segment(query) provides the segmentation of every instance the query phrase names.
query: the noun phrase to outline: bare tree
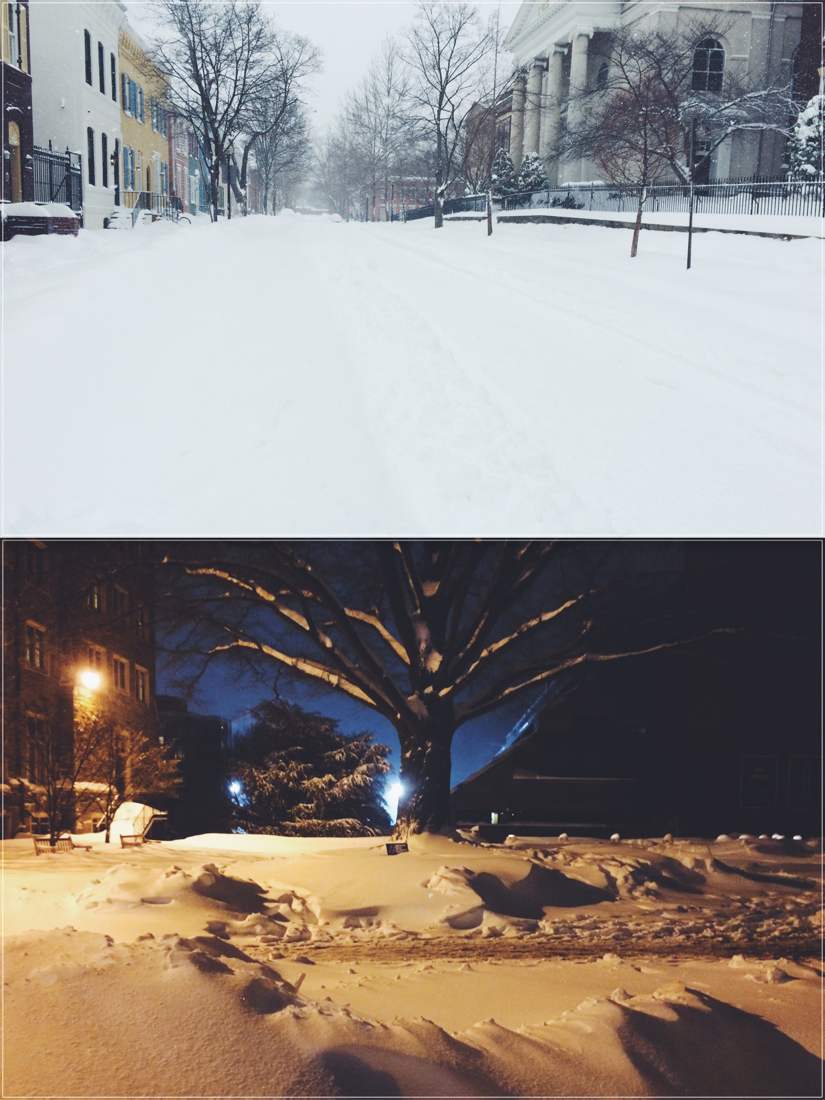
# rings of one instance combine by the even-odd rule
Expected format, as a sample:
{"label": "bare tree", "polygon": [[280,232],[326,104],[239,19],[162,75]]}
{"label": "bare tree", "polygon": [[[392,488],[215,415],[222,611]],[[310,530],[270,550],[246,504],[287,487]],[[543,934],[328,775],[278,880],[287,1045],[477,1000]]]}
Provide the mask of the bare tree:
{"label": "bare tree", "polygon": [[61,834],[73,829],[78,821],[97,809],[104,819],[108,843],[111,823],[118,806],[141,796],[174,796],[181,782],[171,750],[148,737],[143,731],[126,729],[88,703],[77,703],[69,739],[62,730],[46,720],[31,719],[27,733],[29,779],[23,783],[25,801],[46,818],[52,844]]}
{"label": "bare tree", "polygon": [[109,844],[112,821],[118,808],[124,803],[150,797],[176,797],[183,780],[178,771],[178,762],[174,756],[172,746],[166,746],[149,738],[143,731],[122,729],[111,722],[102,728],[102,736],[85,772],[91,781],[83,786],[96,795],[94,803],[101,812],[105,826],[105,841]]}
{"label": "bare tree", "polygon": [[271,173],[279,160],[280,171],[285,168],[289,150],[290,166],[295,166],[300,155],[305,155],[308,128],[302,96],[307,78],[320,71],[320,53],[305,37],[287,34],[273,28],[267,81],[250,95],[242,113],[243,132],[239,144],[242,150],[235,195],[247,213],[247,178],[251,150],[260,151],[264,140],[268,141],[268,149],[261,158],[255,157],[259,170],[263,159]]}
{"label": "bare tree", "polygon": [[441,829],[448,822],[451,742],[458,727],[585,665],[676,644],[685,633],[665,635],[662,620],[651,613],[652,601],[678,574],[669,548],[542,542],[440,542],[182,545],[169,548],[166,562],[173,569],[170,608],[180,615],[167,624],[177,652],[184,659],[244,658],[346,695],[383,715],[395,727],[400,741],[402,794],[397,835]]}
{"label": "bare tree", "polygon": [[276,41],[272,26],[256,3],[230,0],[218,5],[200,3],[196,0],[155,0],[154,9],[160,28],[152,43],[151,61],[169,77],[169,99],[172,110],[192,128],[205,152],[210,180],[210,205],[212,221],[217,219],[221,167],[228,163],[233,143],[244,131],[248,121],[248,113],[260,96],[271,95],[273,86],[273,63]]}
{"label": "bare tree", "polygon": [[[571,123],[565,123],[558,152],[562,159],[590,159],[610,181],[636,186],[639,198],[630,255],[635,257],[646,187],[657,179],[668,178],[687,184],[707,170],[714,151],[735,134],[777,132],[787,136],[791,105],[790,88],[751,86],[722,71],[723,53],[712,45],[728,27],[722,16],[709,21],[693,22],[680,30],[641,30],[631,24],[612,33],[606,44],[607,77],[595,88],[574,90],[569,100]],[[691,165],[691,132],[694,122],[702,142]],[[696,57],[704,42],[708,68],[696,71]]]}
{"label": "bare tree", "polygon": [[416,19],[405,35],[407,46],[406,58],[414,76],[410,97],[416,122],[425,128],[435,152],[434,228],[443,227],[443,205],[446,192],[452,181],[470,108],[479,100],[481,66],[495,46],[494,29],[482,26],[476,9],[465,2],[447,3],[442,0],[423,0],[418,6]]}
{"label": "bare tree", "polygon": [[302,103],[296,103],[290,111],[284,115],[277,126],[259,136],[255,143],[254,156],[255,167],[260,174],[263,190],[263,205],[265,213],[274,213],[277,208],[277,193],[280,182],[286,175],[304,177],[309,169],[312,151],[309,125],[305,107]]}

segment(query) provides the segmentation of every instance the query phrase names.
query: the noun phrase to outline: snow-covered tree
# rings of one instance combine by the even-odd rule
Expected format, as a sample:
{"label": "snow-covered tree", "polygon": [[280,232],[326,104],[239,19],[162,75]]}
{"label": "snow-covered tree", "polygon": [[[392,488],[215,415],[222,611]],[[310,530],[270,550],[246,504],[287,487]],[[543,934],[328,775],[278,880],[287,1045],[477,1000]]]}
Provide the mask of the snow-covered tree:
{"label": "snow-covered tree", "polygon": [[550,182],[543,161],[537,153],[528,153],[523,159],[517,183],[517,189],[521,192],[531,192],[549,188]]}
{"label": "snow-covered tree", "polygon": [[817,95],[812,98],[796,120],[787,151],[788,177],[793,180],[819,181],[823,179],[823,135],[825,131],[823,124],[825,113],[825,96]]}
{"label": "snow-covered tree", "polygon": [[232,774],[242,790],[235,798],[235,823],[249,832],[296,836],[346,836],[387,834],[393,825],[382,802],[383,785],[379,778],[390,771],[389,747],[374,743],[369,732],[349,737],[337,732],[335,721],[281,702],[263,702],[254,711],[254,726],[236,743]]}
{"label": "snow-covered tree", "polygon": [[493,196],[499,197],[515,193],[519,190],[516,170],[508,151],[500,147],[496,152],[493,159],[490,186],[490,190]]}
{"label": "snow-covered tree", "polygon": [[191,675],[193,657],[200,652],[205,661],[235,659],[262,672],[266,669],[346,695],[383,716],[397,731],[401,750],[400,777],[403,787],[395,835],[441,830],[449,821],[451,744],[460,726],[537,691],[564,672],[676,642],[650,608],[650,600],[677,577],[666,548],[544,541],[380,541],[349,543],[187,543],[168,547],[166,562],[170,586],[164,631],[184,654]]}

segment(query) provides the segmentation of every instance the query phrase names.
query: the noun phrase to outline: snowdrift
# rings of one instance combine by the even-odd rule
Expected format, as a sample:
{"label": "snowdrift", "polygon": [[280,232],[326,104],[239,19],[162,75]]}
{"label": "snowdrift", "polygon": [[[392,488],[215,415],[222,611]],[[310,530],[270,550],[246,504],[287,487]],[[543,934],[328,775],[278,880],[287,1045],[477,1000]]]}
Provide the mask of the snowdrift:
{"label": "snowdrift", "polygon": [[805,955],[821,922],[820,842],[758,839],[627,843],[538,839],[497,846],[440,837],[412,838],[409,852],[392,858],[374,838],[349,841],[212,835],[122,851],[96,837],[93,851],[36,858],[29,841],[4,841],[5,1094],[21,1096],[815,1096],[822,1069],[818,1051],[822,967]]}

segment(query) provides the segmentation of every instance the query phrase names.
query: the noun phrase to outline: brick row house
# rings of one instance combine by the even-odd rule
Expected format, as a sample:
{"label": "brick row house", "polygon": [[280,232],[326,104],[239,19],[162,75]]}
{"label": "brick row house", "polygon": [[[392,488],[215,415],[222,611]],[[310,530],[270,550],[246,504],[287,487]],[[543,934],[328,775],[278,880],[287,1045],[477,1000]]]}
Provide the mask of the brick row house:
{"label": "brick row house", "polygon": [[0,50],[2,56],[3,107],[3,199],[14,203],[33,201],[33,152],[32,89],[28,0],[19,0],[13,3],[3,3],[0,7]]}
{"label": "brick row house", "polygon": [[[42,796],[49,766],[42,758],[46,742],[62,746],[61,751],[74,752],[79,721],[91,712],[124,739],[138,732],[155,741],[158,736],[155,677],[155,646],[151,580],[140,566],[151,547],[138,543],[83,543],[23,540],[4,544],[3,569],[5,592],[3,774],[3,836],[14,836],[18,831],[47,832]],[[101,811],[92,804],[72,824],[74,831],[90,831],[100,823]]]}

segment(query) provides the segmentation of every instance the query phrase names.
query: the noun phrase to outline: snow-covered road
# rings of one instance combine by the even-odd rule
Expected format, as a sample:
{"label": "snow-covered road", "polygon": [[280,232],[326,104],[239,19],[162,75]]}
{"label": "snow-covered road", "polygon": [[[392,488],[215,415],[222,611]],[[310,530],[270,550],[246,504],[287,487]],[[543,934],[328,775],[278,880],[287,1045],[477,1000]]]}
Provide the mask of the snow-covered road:
{"label": "snow-covered road", "polygon": [[158,224],[135,233],[81,233],[79,238],[16,239],[4,246],[6,490],[5,531],[10,534],[611,534],[813,534],[821,531],[820,244],[705,235],[695,241],[693,271],[684,271],[684,237],[648,233],[631,263],[626,232],[581,226],[500,226],[488,241],[483,224],[362,225],[292,215],[186,228]]}

